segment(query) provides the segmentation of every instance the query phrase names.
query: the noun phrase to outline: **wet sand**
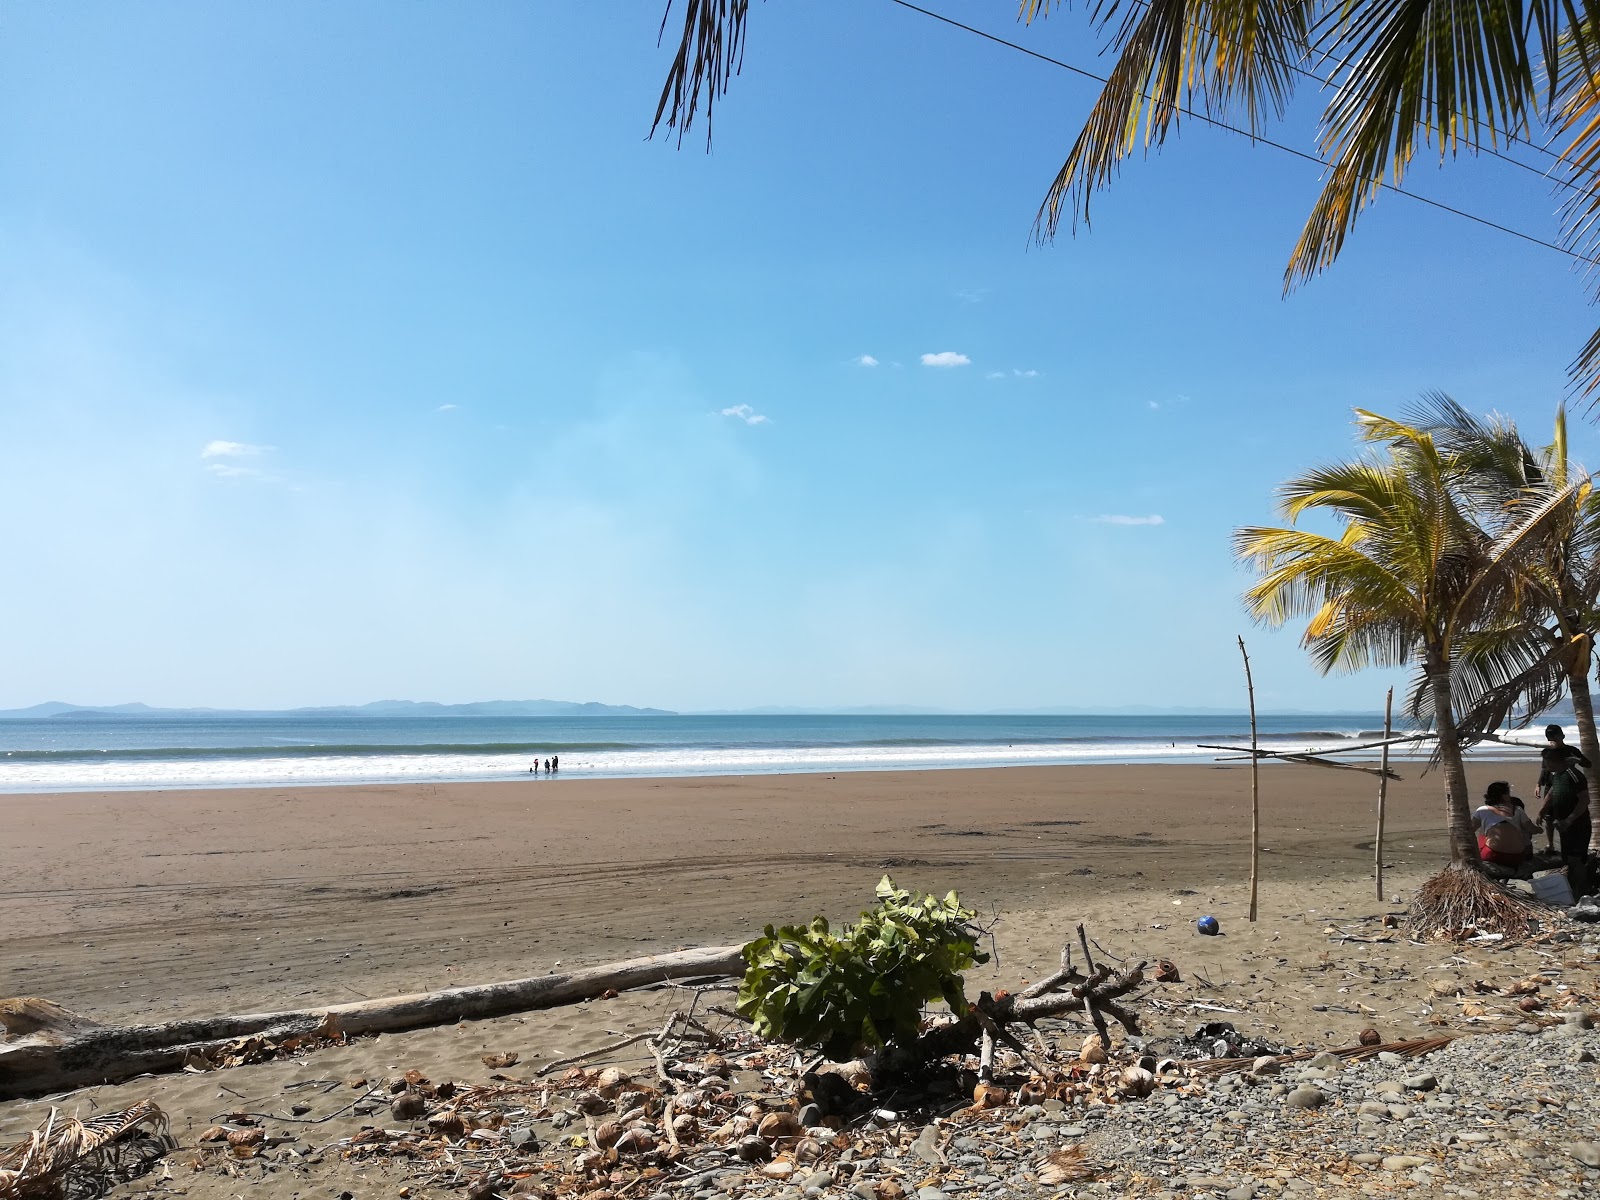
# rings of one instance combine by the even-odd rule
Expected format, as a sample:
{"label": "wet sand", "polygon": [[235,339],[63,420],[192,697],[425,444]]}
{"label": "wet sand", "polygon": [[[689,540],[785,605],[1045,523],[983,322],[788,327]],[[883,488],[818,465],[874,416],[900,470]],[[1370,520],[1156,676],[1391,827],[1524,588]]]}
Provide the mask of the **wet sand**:
{"label": "wet sand", "polygon": [[[952,887],[983,913],[1054,911],[1107,902],[1184,919],[1183,890],[1215,898],[1225,923],[1243,909],[1250,779],[1247,768],[1142,765],[780,776],[100,793],[0,797],[7,835],[0,850],[0,928],[7,949],[0,995],[42,995],[107,1021],[145,1020],[328,1002],[525,975],[685,946],[739,941],[769,922],[854,916],[886,870],[904,885],[942,892]],[[1324,881],[1364,878],[1370,870],[1375,780],[1355,773],[1278,767],[1263,770],[1263,879],[1296,886],[1312,909]],[[1431,869],[1444,853],[1439,783],[1412,777],[1390,788],[1391,862]]]}

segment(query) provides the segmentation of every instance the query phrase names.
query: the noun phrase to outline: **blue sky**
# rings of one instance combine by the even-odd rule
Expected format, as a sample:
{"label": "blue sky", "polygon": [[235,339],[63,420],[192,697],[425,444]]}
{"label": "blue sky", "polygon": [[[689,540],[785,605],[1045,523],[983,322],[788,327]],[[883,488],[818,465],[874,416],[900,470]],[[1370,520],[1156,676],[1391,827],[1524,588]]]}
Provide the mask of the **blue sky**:
{"label": "blue sky", "polygon": [[[1284,300],[1280,272],[1319,183],[1313,166],[1195,125],[1098,199],[1093,230],[1030,249],[1032,214],[1094,96],[1094,85],[882,2],[768,0],[753,11],[744,75],[718,113],[715,150],[644,139],[669,56],[655,45],[660,5],[347,3],[9,5],[0,16],[0,505],[8,586],[0,590],[0,707],[52,700],[243,706],[547,696],[676,707],[906,703],[958,708],[1239,703],[1236,632],[1251,638],[1266,707],[1375,708],[1385,676],[1322,678],[1304,663],[1293,633],[1252,632],[1239,607],[1228,531],[1270,517],[1273,486],[1309,464],[1351,452],[1350,408],[1397,409],[1428,387],[1546,428],[1571,355],[1600,317],[1561,257],[1390,195],[1371,211],[1335,270]],[[1501,163],[1416,169],[1416,188],[1545,237],[1557,228],[1549,185]],[[1098,45],[1080,13],[1018,31],[1009,0],[949,0],[944,10],[1090,67]],[[1309,147],[1317,108],[1309,96],[1278,136]],[[1576,448],[1593,461],[1594,427],[1582,424]]]}

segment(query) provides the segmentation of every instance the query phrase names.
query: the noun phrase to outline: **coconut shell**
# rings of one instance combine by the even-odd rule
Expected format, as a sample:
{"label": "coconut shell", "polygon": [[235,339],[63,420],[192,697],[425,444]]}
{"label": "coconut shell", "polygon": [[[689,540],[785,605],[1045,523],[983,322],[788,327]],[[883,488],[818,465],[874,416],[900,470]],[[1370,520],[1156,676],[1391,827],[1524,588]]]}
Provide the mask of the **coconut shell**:
{"label": "coconut shell", "polygon": [[1108,1051],[1104,1040],[1098,1033],[1087,1036],[1083,1041],[1079,1056],[1080,1061],[1093,1064],[1103,1064],[1108,1062]]}
{"label": "coconut shell", "polygon": [[616,1146],[623,1133],[623,1126],[614,1120],[601,1123],[597,1126],[592,1136],[593,1145],[602,1150],[608,1150]]}
{"label": "coconut shell", "polygon": [[656,1139],[649,1129],[641,1127],[635,1127],[625,1131],[615,1143],[615,1147],[618,1153],[623,1155],[644,1153],[654,1149],[656,1145]]}

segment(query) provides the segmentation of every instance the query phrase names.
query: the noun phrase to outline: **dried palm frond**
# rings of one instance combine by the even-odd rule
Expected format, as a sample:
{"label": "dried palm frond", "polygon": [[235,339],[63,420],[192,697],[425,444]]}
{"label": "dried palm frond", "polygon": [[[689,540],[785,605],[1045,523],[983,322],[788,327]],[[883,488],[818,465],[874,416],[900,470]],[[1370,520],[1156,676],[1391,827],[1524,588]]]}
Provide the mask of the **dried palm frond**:
{"label": "dried palm frond", "polygon": [[[1442,1048],[1462,1034],[1450,1033],[1427,1038],[1407,1041],[1361,1045],[1333,1050],[1332,1053],[1347,1061],[1364,1061],[1386,1052],[1409,1058],[1419,1057]],[[1193,1072],[1203,1076],[1220,1075],[1250,1070],[1257,1060],[1252,1058],[1233,1058],[1202,1061],[1192,1065]],[[1309,1060],[1322,1051],[1309,1050],[1293,1054],[1272,1057],[1280,1066]]]}
{"label": "dried palm frond", "polygon": [[68,1194],[70,1175],[81,1173],[92,1177],[113,1173],[119,1159],[115,1148],[140,1133],[152,1136],[167,1149],[175,1145],[169,1135],[167,1117],[159,1107],[147,1100],[121,1111],[107,1113],[82,1121],[52,1108],[44,1124],[11,1148],[0,1152],[0,1200],[43,1200]]}
{"label": "dried palm frond", "polygon": [[1527,938],[1532,932],[1531,923],[1548,911],[1547,907],[1530,898],[1516,895],[1503,888],[1469,865],[1452,864],[1429,879],[1419,889],[1407,913],[1408,931],[1417,938],[1458,940],[1484,933],[1501,935],[1510,942]]}
{"label": "dried palm frond", "polygon": [[1057,1186],[1068,1183],[1093,1181],[1104,1177],[1107,1171],[1085,1161],[1084,1147],[1080,1143],[1067,1146],[1050,1153],[1038,1169],[1038,1182],[1046,1186]]}

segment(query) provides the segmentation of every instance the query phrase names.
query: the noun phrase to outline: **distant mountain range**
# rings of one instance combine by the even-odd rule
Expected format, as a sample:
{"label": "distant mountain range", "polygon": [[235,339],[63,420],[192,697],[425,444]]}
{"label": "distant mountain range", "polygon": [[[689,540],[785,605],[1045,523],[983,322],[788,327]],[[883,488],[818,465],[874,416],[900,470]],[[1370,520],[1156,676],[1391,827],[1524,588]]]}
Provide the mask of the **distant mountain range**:
{"label": "distant mountain range", "polygon": [[103,706],[83,706],[60,702],[48,702],[21,709],[0,710],[0,720],[54,718],[79,719],[160,718],[219,719],[242,717],[344,718],[365,716],[384,717],[507,717],[545,716],[678,715],[668,710],[598,703],[543,700],[481,702],[460,704],[388,700],[353,706],[306,707],[286,710],[238,710],[207,708],[160,708],[137,703]]}

